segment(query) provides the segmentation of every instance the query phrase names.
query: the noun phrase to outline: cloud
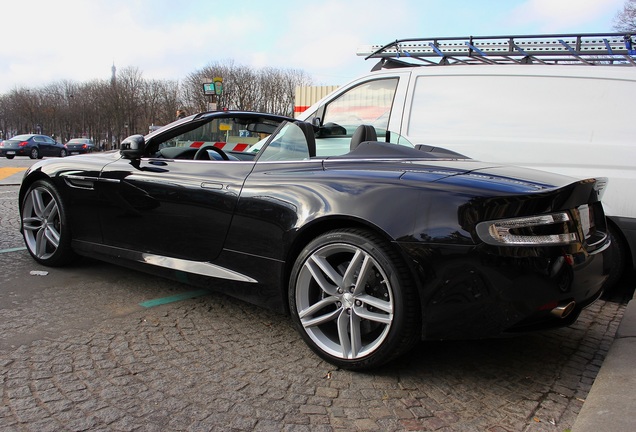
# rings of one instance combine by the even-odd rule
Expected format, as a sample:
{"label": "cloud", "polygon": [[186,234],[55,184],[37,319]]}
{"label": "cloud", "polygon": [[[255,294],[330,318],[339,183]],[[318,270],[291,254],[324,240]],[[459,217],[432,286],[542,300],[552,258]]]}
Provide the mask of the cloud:
{"label": "cloud", "polygon": [[355,56],[358,47],[365,44],[378,43],[395,39],[402,28],[410,26],[411,17],[408,12],[418,13],[412,8],[419,8],[419,3],[409,9],[407,0],[392,0],[389,5],[385,0],[324,0],[320,2],[307,2],[297,3],[279,18],[285,23],[285,31],[275,43],[276,49],[269,58],[274,64],[306,70],[313,74],[319,84],[342,84],[364,72],[368,72],[375,62],[364,61],[362,57]]}
{"label": "cloud", "polygon": [[357,47],[366,44],[382,44],[399,38],[433,36],[464,36],[470,34],[482,34],[597,31],[610,31],[612,19],[625,0],[516,0],[508,2],[485,0],[476,7],[474,0],[326,0],[320,2],[279,0],[274,3],[260,0],[243,0],[221,7],[219,1],[191,0],[177,4],[169,0],[30,0],[4,2],[2,12],[5,34],[0,49],[0,94],[16,86],[39,87],[60,80],[86,82],[96,79],[109,79],[113,61],[119,70],[129,66],[138,68],[146,79],[181,79],[211,63],[231,60],[238,64],[258,68],[267,67],[301,69],[315,77],[316,84],[341,84],[369,70],[375,62],[356,56]]}
{"label": "cloud", "polygon": [[14,37],[6,37],[0,47],[0,93],[15,87],[39,87],[58,80],[69,80],[83,82],[95,79],[109,79],[113,62],[120,69],[128,66],[137,67],[146,77],[164,79],[179,79],[213,61],[231,57],[247,47],[246,38],[261,30],[263,24],[256,14],[244,14],[236,7],[222,17],[209,11],[215,6],[207,2],[180,6],[160,0],[121,0],[95,1],[65,0],[57,2],[35,0],[27,2],[13,2],[3,7],[4,30],[10,29]]}
{"label": "cloud", "polygon": [[592,23],[599,23],[599,18],[607,17],[608,27],[592,29],[593,32],[606,32],[611,31],[611,19],[622,6],[625,0],[529,0],[512,10],[509,18],[513,26],[532,26],[543,32],[580,32]]}

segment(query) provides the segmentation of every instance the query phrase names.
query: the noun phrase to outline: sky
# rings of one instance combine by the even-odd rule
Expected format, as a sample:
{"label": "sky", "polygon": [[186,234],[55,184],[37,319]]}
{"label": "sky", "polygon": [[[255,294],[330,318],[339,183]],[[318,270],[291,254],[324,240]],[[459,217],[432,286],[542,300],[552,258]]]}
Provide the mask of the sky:
{"label": "sky", "polygon": [[376,62],[356,55],[357,48],[363,45],[388,43],[397,39],[419,37],[518,35],[523,34],[612,32],[614,16],[621,10],[626,0],[322,0],[318,1],[276,0],[0,0],[2,39],[0,43],[0,95],[20,88],[39,88],[58,81],[86,82],[110,78],[113,64],[120,70],[127,67],[137,68],[144,78],[178,80],[211,64],[229,62],[258,69],[267,67],[302,70],[312,78],[315,85],[340,85],[369,71]]}

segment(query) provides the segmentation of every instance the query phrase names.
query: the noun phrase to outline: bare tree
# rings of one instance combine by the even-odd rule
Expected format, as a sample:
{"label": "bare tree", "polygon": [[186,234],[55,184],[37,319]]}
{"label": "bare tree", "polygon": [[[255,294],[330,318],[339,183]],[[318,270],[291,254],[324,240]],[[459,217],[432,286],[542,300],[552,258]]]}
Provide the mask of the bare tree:
{"label": "bare tree", "polygon": [[36,92],[26,88],[14,88],[6,97],[6,104],[7,108],[6,117],[6,130],[12,135],[26,133],[35,133],[38,129],[39,124],[41,128],[40,117],[40,101]]}
{"label": "bare tree", "polygon": [[258,99],[264,89],[259,88],[258,76],[258,72],[250,68],[243,66],[233,68],[227,79],[224,91],[226,95],[222,100],[226,106],[231,106],[236,109],[254,111],[258,109]]}
{"label": "bare tree", "polygon": [[[205,111],[209,110],[209,103],[216,101],[218,109],[225,108],[238,109],[237,99],[237,87],[241,87],[244,85],[238,82],[241,78],[240,67],[236,67],[233,60],[227,60],[224,62],[218,62],[212,63],[207,66],[188,75],[184,81],[182,96],[185,106],[190,111]],[[205,95],[203,89],[203,83],[208,83],[217,77],[223,78],[223,93],[220,98]],[[243,77],[247,74],[243,73]]]}
{"label": "bare tree", "polygon": [[614,19],[614,28],[616,31],[628,33],[636,32],[636,0],[626,0],[622,10],[617,13]]}
{"label": "bare tree", "polygon": [[121,121],[120,126],[123,126],[125,135],[137,133],[146,133],[145,127],[148,125],[143,125],[143,130],[140,124],[141,116],[140,109],[144,83],[141,71],[135,67],[126,67],[117,77],[117,87],[116,92],[119,111],[118,119]]}
{"label": "bare tree", "polygon": [[201,112],[207,110],[206,103],[206,98],[203,92],[202,83],[204,80],[204,71],[196,71],[189,74],[183,81],[180,91],[181,99],[183,103],[182,107],[188,112]]}
{"label": "bare tree", "polygon": [[179,86],[177,81],[171,81],[151,80],[146,82],[142,87],[141,96],[141,105],[142,117],[140,121],[146,125],[163,125],[171,122],[174,118],[176,110],[180,108],[179,97]]}
{"label": "bare tree", "polygon": [[294,93],[297,86],[311,85],[311,80],[303,71],[270,68],[256,69],[236,64],[231,60],[211,64],[190,74],[180,81],[145,80],[140,70],[134,67],[123,68],[113,80],[97,80],[81,83],[65,80],[51,83],[39,88],[16,88],[5,94],[0,94],[0,139],[22,133],[41,133],[55,136],[58,141],[65,142],[72,138],[84,137],[89,138],[108,149],[116,148],[118,143],[127,135],[135,133],[147,133],[150,125],[163,125],[173,121],[177,109],[184,109],[190,113],[208,111],[213,98],[204,94],[203,84],[218,76],[223,78],[223,95],[217,102],[218,110],[223,108],[260,111],[293,116]]}
{"label": "bare tree", "polygon": [[202,82],[209,82],[215,77],[223,77],[223,95],[217,102],[219,110],[223,108],[259,111],[285,115],[293,115],[295,88],[299,86],[311,84],[311,79],[304,71],[267,68],[256,70],[246,66],[237,65],[232,61],[225,61],[212,64],[190,74],[184,81],[184,99],[188,105],[198,111],[208,110],[208,103],[214,99],[203,94]]}

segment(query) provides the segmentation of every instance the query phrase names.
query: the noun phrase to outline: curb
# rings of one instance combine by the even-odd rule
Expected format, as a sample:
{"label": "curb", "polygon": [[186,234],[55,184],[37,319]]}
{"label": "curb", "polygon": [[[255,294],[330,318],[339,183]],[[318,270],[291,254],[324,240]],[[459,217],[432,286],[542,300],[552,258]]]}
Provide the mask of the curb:
{"label": "curb", "polygon": [[572,428],[572,432],[624,431],[631,430],[636,430],[636,421],[634,417],[636,378],[636,302],[632,299],[627,306],[613,342],[579,414]]}

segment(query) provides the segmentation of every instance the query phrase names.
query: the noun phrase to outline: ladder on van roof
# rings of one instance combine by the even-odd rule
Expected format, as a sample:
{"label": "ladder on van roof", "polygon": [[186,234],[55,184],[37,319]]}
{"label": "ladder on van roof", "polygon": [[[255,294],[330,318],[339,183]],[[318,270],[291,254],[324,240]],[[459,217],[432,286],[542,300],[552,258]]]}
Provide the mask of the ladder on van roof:
{"label": "ladder on van roof", "polygon": [[385,45],[367,45],[359,48],[356,54],[367,59],[380,57],[381,61],[372,69],[418,66],[434,66],[468,64],[575,64],[636,66],[636,41],[631,34],[613,33],[596,33],[592,34],[571,34],[451,37],[400,39]]}

